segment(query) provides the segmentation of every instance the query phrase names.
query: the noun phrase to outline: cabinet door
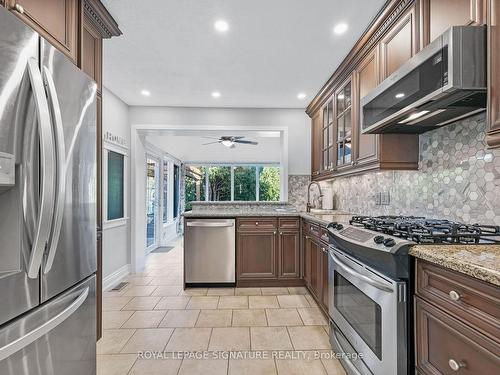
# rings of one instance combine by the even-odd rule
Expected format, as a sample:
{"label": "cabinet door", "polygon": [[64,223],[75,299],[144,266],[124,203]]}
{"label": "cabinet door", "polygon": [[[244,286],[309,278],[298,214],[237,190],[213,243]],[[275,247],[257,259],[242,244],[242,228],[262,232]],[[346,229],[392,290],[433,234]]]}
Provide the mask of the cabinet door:
{"label": "cabinet door", "polygon": [[25,22],[57,48],[76,63],[78,52],[77,43],[79,24],[80,5],[78,0],[6,0],[6,4]]}
{"label": "cabinet door", "polygon": [[453,318],[446,313],[421,299],[416,296],[415,301],[415,308],[416,364],[417,369],[424,374],[451,374],[456,372],[460,374],[497,374],[500,367],[500,349],[496,342],[482,335],[459,320]]}
{"label": "cabinet door", "polygon": [[338,170],[352,166],[353,162],[352,147],[353,114],[352,99],[353,98],[352,91],[353,86],[351,76],[335,92],[335,114],[334,119],[335,123],[334,130],[336,134],[334,140],[335,145],[334,149],[336,165],[336,169]]}
{"label": "cabinet door", "polygon": [[328,278],[328,250],[327,252],[328,247],[325,245],[323,245],[320,257],[321,257],[321,292],[320,301],[322,306],[325,311],[328,311],[329,287]]}
{"label": "cabinet door", "polygon": [[354,71],[356,88],[354,93],[355,101],[355,107],[354,112],[356,116],[354,124],[354,138],[355,146],[356,164],[363,164],[373,162],[378,159],[378,146],[379,136],[374,134],[361,134],[362,125],[360,112],[361,110],[361,99],[369,93],[374,88],[378,85],[379,81],[378,50],[376,47],[366,57]]}
{"label": "cabinet door", "polygon": [[426,46],[450,27],[456,25],[472,25],[484,23],[484,0],[421,0],[421,18],[422,46]]}
{"label": "cabinet door", "polygon": [[237,269],[238,279],[272,279],[277,277],[276,260],[276,231],[260,231],[258,232],[239,232],[237,236]]}
{"label": "cabinet door", "polygon": [[311,128],[311,174],[313,179],[319,175],[321,170],[322,162],[322,122],[322,112],[320,109],[312,119]]}
{"label": "cabinet door", "polygon": [[298,231],[280,231],[279,236],[278,275],[279,278],[300,278],[300,235]]}
{"label": "cabinet door", "polygon": [[304,256],[304,279],[306,286],[311,287],[311,251],[312,249],[311,244],[312,244],[311,240],[308,236],[304,236],[303,238]]}
{"label": "cabinet door", "polygon": [[417,43],[418,45],[415,14],[415,6],[412,6],[401,18],[399,21],[390,28],[382,39],[380,44],[381,56],[381,78],[384,79],[395,71],[415,54],[418,48]]}
{"label": "cabinet door", "polygon": [[320,276],[321,278],[320,271],[320,248],[319,244],[315,240],[311,239],[310,243],[311,251],[310,249],[311,254],[310,255],[311,281],[310,283],[313,294],[319,299],[320,293]]}
{"label": "cabinet door", "polygon": [[335,159],[334,148],[335,137],[334,132],[334,105],[333,100],[329,100],[325,105],[322,110],[322,119],[323,121],[321,135],[322,142],[321,147],[322,152],[321,159],[322,160],[321,173],[329,173],[333,170],[334,166]]}
{"label": "cabinet door", "polygon": [[488,6],[487,10],[488,18],[488,34],[487,32],[488,44],[488,100],[487,111],[488,109],[487,121],[489,125],[489,131],[487,137],[487,142],[490,147],[500,147],[500,56],[498,50],[500,43],[500,2],[497,0],[488,0]]}
{"label": "cabinet door", "polygon": [[84,17],[81,40],[80,68],[88,75],[96,81],[100,92],[102,88],[102,41],[101,37],[90,23],[86,17]]}

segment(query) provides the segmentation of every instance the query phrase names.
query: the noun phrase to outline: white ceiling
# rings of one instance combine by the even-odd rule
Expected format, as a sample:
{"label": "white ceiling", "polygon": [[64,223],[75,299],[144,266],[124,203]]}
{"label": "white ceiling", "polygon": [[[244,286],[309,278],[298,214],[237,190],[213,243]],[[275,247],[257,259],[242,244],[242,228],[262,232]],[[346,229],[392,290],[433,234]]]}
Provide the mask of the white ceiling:
{"label": "white ceiling", "polygon": [[[281,135],[279,131],[232,131],[228,132],[214,131],[204,131],[162,130],[157,132],[149,131],[145,139],[155,146],[165,151],[184,162],[221,163],[245,163],[274,162],[279,163],[281,155]],[[224,135],[229,136],[245,136],[246,140],[258,141],[258,145],[254,145],[236,144],[234,148],[228,148],[220,144],[202,145],[216,140],[205,138],[206,137],[219,137]]]}
{"label": "white ceiling", "polygon": [[[130,105],[277,108],[304,108],[346,55],[386,0],[146,0],[103,0],[104,4],[117,21],[124,35],[104,41],[104,85]],[[229,31],[222,35],[214,30],[213,24],[218,18],[229,22]],[[348,23],[349,29],[344,35],[335,35],[331,29],[340,22]],[[151,92],[151,97],[144,97],[139,92],[145,88]],[[217,99],[211,97],[212,91],[220,91],[221,97]],[[303,101],[297,99],[299,91],[307,94]]]}

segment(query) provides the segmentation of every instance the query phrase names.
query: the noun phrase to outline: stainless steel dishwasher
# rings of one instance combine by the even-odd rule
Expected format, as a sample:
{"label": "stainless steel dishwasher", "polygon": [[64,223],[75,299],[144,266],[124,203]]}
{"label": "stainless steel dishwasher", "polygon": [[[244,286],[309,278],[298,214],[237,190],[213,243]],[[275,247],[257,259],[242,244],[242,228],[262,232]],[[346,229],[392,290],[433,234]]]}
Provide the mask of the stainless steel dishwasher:
{"label": "stainless steel dishwasher", "polygon": [[198,286],[203,283],[208,286],[213,285],[222,285],[226,284],[231,285],[235,284],[235,219],[186,219],[186,226],[184,244],[185,282],[186,286]]}

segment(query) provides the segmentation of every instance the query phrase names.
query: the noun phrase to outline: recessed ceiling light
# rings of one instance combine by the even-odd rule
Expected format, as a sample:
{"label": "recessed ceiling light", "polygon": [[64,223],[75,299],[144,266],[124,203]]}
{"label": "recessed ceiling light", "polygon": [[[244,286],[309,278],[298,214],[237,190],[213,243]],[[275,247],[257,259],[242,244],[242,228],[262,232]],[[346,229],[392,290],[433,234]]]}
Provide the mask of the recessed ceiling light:
{"label": "recessed ceiling light", "polygon": [[399,98],[397,99],[402,98],[406,95],[403,93],[397,93],[395,96],[395,98]]}
{"label": "recessed ceiling light", "polygon": [[297,98],[300,100],[302,100],[306,98],[306,94],[301,92],[302,93],[298,93],[297,96]]}
{"label": "recessed ceiling light", "polygon": [[347,31],[348,27],[349,26],[345,23],[340,23],[336,25],[333,30],[335,34],[339,35],[345,33]]}
{"label": "recessed ceiling light", "polygon": [[224,20],[218,20],[214,23],[214,27],[218,32],[222,32],[223,33],[228,31],[229,29],[229,24]]}
{"label": "recessed ceiling light", "polygon": [[150,96],[151,94],[151,92],[147,90],[144,89],[140,91],[141,95],[146,96]]}
{"label": "recessed ceiling light", "polygon": [[215,91],[211,93],[211,96],[214,98],[219,98],[221,95],[221,93],[217,91]]}

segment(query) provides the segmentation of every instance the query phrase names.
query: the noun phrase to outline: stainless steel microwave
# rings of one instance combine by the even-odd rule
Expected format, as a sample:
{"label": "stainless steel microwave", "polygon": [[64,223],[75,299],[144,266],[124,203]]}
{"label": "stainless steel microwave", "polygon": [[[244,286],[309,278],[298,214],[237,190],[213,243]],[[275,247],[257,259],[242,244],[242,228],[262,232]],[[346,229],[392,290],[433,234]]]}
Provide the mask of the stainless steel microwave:
{"label": "stainless steel microwave", "polygon": [[373,90],[361,99],[361,121],[362,133],[423,133],[486,109],[486,30],[484,26],[453,26],[414,56]]}

